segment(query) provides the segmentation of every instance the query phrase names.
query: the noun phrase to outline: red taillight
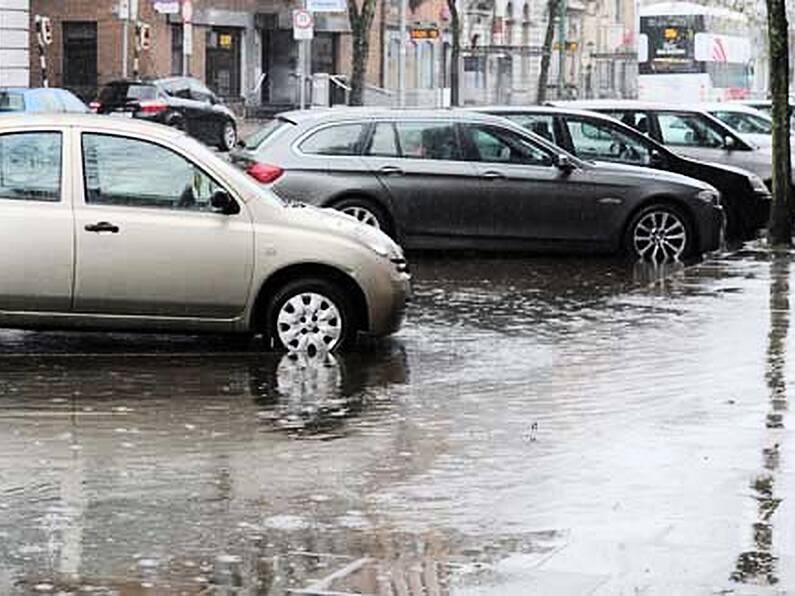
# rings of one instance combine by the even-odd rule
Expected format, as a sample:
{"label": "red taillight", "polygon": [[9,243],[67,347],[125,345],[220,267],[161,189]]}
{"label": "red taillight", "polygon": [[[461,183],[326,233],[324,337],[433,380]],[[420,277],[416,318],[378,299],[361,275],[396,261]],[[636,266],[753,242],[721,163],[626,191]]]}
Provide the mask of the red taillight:
{"label": "red taillight", "polygon": [[260,163],[254,163],[246,169],[246,173],[261,183],[269,183],[274,181],[280,177],[284,172],[283,168],[277,166]]}
{"label": "red taillight", "polygon": [[141,101],[139,111],[143,113],[150,114],[158,113],[166,111],[168,106],[165,102],[154,100],[149,100],[145,101]]}
{"label": "red taillight", "polygon": [[89,104],[90,111],[94,113],[98,113],[102,105],[99,101],[94,101]]}

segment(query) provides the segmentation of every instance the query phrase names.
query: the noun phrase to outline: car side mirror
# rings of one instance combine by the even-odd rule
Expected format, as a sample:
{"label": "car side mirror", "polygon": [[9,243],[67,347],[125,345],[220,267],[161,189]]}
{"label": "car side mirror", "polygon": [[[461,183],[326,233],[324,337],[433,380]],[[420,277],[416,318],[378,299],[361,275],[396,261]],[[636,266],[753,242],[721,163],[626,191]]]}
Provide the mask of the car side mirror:
{"label": "car side mirror", "polygon": [[662,154],[656,150],[652,150],[649,158],[649,162],[652,167],[657,167],[661,168],[665,165],[665,161]]}
{"label": "car side mirror", "polygon": [[736,143],[734,138],[730,136],[727,135],[724,139],[724,147],[727,151],[731,151],[735,149],[736,147]]}
{"label": "car side mirror", "polygon": [[569,172],[573,170],[574,166],[570,159],[568,155],[563,154],[559,154],[555,156],[554,164],[558,167],[557,168],[565,172]]}
{"label": "car side mirror", "polygon": [[227,191],[219,189],[214,191],[211,197],[210,202],[213,211],[226,215],[231,215],[239,213],[240,209],[236,201],[231,197]]}

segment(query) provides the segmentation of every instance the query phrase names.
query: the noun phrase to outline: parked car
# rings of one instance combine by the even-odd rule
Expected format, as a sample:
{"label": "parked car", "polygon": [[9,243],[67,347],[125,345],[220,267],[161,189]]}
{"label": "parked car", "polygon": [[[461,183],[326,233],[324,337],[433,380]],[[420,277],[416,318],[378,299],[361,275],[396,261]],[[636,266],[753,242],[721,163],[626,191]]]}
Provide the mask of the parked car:
{"label": "parked car", "polygon": [[772,176],[772,156],[770,146],[760,147],[746,140],[725,124],[707,112],[682,105],[659,104],[632,100],[579,100],[567,102],[551,102],[555,106],[597,111],[611,116],[649,136],[664,145],[677,154],[703,161],[730,165],[751,171],[762,179],[770,189]]}
{"label": "parked car", "polygon": [[538,106],[526,107],[480,107],[474,109],[506,118],[540,135],[584,160],[625,164],[669,171],[699,179],[715,187],[720,191],[727,220],[727,238],[749,238],[767,224],[772,196],[761,178],[749,171],[730,166],[699,161],[676,155],[664,146],[638,131],[606,115],[576,109]]}
{"label": "parked car", "polygon": [[734,102],[716,102],[714,103],[704,103],[693,106],[710,114],[731,128],[743,138],[753,144],[761,146],[770,146],[772,142],[772,120],[769,115],[754,108],[746,105]]}
{"label": "parked car", "polygon": [[62,113],[66,112],[81,113],[89,113],[89,108],[82,101],[68,90],[57,88],[38,88],[0,87],[0,114],[21,112],[32,113]]}
{"label": "parked car", "polygon": [[52,328],[265,334],[272,344],[289,350],[330,351],[353,342],[358,331],[383,336],[399,328],[409,290],[409,276],[401,248],[386,235],[334,211],[287,204],[197,141],[174,129],[133,120],[127,121],[89,115],[27,116],[0,118],[0,300],[0,327]]}
{"label": "parked car", "polygon": [[215,94],[199,81],[186,77],[172,77],[149,81],[113,81],[103,87],[96,101],[91,103],[91,109],[96,113],[147,120],[180,129],[209,145],[215,146],[224,151],[230,151],[237,143],[237,126],[234,114]]}
{"label": "parked car", "polygon": [[707,184],[682,176],[627,166],[595,166],[499,117],[462,110],[433,111],[348,108],[289,112],[279,116],[247,142],[245,149],[233,151],[231,160],[285,199],[303,200],[318,206],[330,206],[386,231],[410,249],[475,249],[614,252],[623,249],[639,258],[677,259],[717,248],[723,217],[717,190]]}

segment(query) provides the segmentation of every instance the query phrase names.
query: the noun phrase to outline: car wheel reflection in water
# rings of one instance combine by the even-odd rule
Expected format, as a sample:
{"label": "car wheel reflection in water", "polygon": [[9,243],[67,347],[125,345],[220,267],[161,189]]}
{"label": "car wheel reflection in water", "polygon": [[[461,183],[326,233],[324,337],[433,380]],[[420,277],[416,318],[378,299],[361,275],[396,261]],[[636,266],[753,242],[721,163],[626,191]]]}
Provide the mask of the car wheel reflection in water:
{"label": "car wheel reflection in water", "polygon": [[407,358],[402,346],[392,341],[371,351],[332,354],[328,351],[295,351],[282,355],[280,359],[269,358],[250,370],[250,390],[257,404],[264,407],[259,413],[261,419],[270,423],[277,429],[299,434],[338,432],[347,419],[363,415],[370,406],[389,403],[389,396],[377,389],[408,382]]}

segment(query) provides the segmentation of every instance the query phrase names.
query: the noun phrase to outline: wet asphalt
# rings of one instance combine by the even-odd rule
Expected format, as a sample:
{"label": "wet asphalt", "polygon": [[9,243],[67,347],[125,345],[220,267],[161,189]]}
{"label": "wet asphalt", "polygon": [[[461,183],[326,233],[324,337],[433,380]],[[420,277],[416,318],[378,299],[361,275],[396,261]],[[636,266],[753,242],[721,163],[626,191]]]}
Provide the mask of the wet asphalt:
{"label": "wet asphalt", "polygon": [[351,353],[313,359],[266,352],[219,338],[0,331],[0,594],[169,594],[256,595],[299,594],[460,595],[593,594],[775,594],[795,592],[795,462],[788,400],[793,364],[789,327],[794,253],[771,253],[754,246],[689,266],[650,267],[616,260],[421,256],[413,259],[415,295],[401,333]]}

